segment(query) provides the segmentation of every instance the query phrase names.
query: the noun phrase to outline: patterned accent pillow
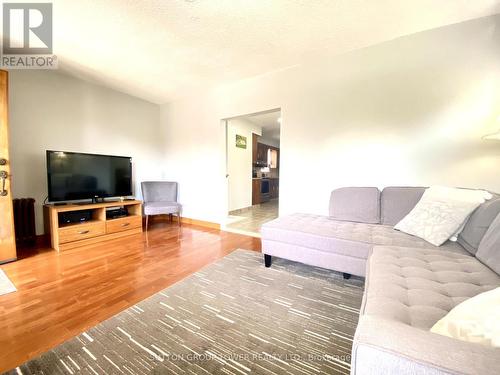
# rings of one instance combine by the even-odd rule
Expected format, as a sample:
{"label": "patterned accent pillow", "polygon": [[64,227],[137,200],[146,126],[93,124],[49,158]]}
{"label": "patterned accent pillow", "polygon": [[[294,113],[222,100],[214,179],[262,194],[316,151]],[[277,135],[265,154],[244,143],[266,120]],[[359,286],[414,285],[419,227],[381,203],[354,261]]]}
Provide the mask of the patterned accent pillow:
{"label": "patterned accent pillow", "polygon": [[421,199],[409,214],[400,221],[394,228],[401,231],[421,238],[436,246],[440,246],[456,233],[458,229],[462,226],[467,217],[488,197],[480,191],[474,191],[470,194],[463,192],[463,189],[457,189],[438,187],[431,187],[425,191]]}

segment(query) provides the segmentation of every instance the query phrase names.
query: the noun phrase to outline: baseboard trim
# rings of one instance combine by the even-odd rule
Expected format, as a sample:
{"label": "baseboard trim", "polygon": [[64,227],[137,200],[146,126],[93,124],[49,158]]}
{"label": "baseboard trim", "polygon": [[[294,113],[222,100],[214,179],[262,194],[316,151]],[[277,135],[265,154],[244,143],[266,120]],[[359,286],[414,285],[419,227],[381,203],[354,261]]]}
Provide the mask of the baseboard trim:
{"label": "baseboard trim", "polygon": [[[196,225],[218,230],[221,230],[221,225],[218,223],[195,219],[184,217],[182,217],[181,221],[183,224]],[[178,223],[178,217],[174,216],[173,220]]]}
{"label": "baseboard trim", "polygon": [[6,264],[7,263],[16,261],[18,258],[16,257],[14,258],[5,259],[1,261],[0,260],[0,265]]}

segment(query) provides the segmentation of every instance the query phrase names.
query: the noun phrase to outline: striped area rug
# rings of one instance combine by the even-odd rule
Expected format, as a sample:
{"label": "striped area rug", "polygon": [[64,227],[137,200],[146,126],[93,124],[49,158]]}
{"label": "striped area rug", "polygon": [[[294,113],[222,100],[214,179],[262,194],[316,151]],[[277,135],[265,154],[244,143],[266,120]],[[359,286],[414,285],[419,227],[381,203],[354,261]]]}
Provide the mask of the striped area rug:
{"label": "striped area rug", "polygon": [[174,285],[158,293],[46,353],[10,371],[14,374],[239,374],[348,374],[350,370],[350,353],[362,297],[363,280],[354,277],[344,281],[340,273],[275,258],[271,268],[264,268],[262,254],[238,249],[229,255]]}

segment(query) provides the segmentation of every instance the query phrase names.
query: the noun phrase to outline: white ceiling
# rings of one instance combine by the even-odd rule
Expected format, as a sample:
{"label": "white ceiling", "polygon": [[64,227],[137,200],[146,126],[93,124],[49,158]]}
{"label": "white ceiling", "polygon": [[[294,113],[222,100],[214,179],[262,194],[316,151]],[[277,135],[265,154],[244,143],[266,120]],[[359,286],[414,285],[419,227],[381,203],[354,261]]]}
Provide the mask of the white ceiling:
{"label": "white ceiling", "polygon": [[157,103],[167,102],[186,94],[192,90],[253,76],[301,63],[317,53],[337,54],[409,34],[500,12],[500,0],[253,0],[56,0],[52,0],[54,11],[54,53],[58,55],[60,69],[82,78],[108,86]]}
{"label": "white ceiling", "polygon": [[245,119],[262,128],[262,137],[268,139],[278,142],[280,141],[280,123],[278,120],[281,116],[281,110],[274,110],[256,114],[243,116]]}

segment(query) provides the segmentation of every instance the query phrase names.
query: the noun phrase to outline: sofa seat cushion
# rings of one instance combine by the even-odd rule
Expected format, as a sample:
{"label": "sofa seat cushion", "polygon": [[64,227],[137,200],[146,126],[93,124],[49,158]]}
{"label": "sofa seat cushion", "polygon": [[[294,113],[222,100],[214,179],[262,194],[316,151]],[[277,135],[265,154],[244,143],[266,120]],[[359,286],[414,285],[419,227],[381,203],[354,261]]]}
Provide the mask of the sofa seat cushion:
{"label": "sofa seat cushion", "polygon": [[475,258],[468,255],[433,249],[375,246],[368,261],[362,314],[374,316],[404,324],[417,328],[428,330],[439,320],[445,316],[450,310],[465,300],[483,292],[493,289],[500,286],[500,277],[494,272],[480,262]]}
{"label": "sofa seat cushion", "polygon": [[459,245],[449,241],[444,245],[438,248],[422,239],[395,230],[390,226],[336,220],[329,217],[318,215],[297,213],[279,218],[264,224],[261,230],[262,239],[276,241],[333,253],[345,255],[357,258],[367,259],[369,253],[374,245],[401,246],[440,249],[466,254],[466,251]]}
{"label": "sofa seat cushion", "polygon": [[143,204],[145,215],[155,215],[170,214],[179,213],[182,207],[180,203],[174,202],[148,202]]}

